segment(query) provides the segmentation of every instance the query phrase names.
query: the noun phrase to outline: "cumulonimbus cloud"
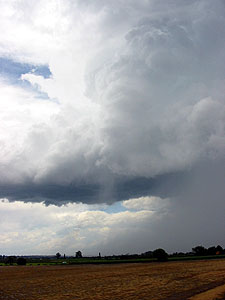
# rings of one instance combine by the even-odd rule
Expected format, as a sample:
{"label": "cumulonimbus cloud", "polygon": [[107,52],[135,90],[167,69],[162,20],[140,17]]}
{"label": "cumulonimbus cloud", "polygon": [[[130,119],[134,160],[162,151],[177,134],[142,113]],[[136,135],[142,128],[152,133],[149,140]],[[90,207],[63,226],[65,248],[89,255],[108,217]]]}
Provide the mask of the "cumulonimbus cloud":
{"label": "cumulonimbus cloud", "polygon": [[[28,1],[1,4],[1,27],[6,29],[1,32],[0,54],[22,63],[48,64],[52,75],[48,78],[29,72],[20,76],[22,80],[28,82],[36,89],[48,95],[48,99],[41,99],[35,90],[25,90],[20,86],[13,86],[3,78],[0,88],[2,96],[0,117],[2,130],[1,139],[0,171],[1,195],[14,199],[45,199],[46,203],[64,203],[70,201],[97,202],[108,202],[142,196],[153,193],[160,194],[155,187],[171,174],[182,174],[196,168],[205,162],[223,159],[225,140],[224,64],[225,60],[224,48],[225,18],[223,14],[224,2],[198,1],[151,1],[142,3],[119,1],[115,4],[98,1],[93,2],[50,1],[46,4],[43,0],[34,5],[28,5]],[[132,182],[136,182],[131,189]]]}

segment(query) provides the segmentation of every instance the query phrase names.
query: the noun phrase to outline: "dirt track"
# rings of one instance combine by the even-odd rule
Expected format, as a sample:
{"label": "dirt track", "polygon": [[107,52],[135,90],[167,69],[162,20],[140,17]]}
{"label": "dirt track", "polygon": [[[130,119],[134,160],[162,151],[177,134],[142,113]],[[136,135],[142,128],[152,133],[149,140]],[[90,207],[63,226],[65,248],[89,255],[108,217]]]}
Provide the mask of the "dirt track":
{"label": "dirt track", "polygon": [[[60,266],[46,266],[4,267],[0,267],[0,299],[3,300],[62,300],[68,299],[75,300],[88,300],[92,299],[105,300],[151,300],[165,299],[168,300],[183,300],[188,299],[194,295],[225,284],[225,259],[218,260],[179,262],[132,264],[104,265]],[[219,298],[213,298],[213,291],[210,297],[201,299],[225,299],[225,297]]]}

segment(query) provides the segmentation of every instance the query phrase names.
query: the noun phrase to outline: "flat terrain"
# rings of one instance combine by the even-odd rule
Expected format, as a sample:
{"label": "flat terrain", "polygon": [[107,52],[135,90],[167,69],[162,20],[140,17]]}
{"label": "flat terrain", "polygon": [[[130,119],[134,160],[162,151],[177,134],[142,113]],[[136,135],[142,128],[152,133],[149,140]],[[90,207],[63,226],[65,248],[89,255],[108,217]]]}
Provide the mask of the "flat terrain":
{"label": "flat terrain", "polygon": [[151,299],[155,300],[162,299],[169,300],[202,299],[206,300],[221,299],[225,299],[225,259],[219,259],[217,260],[187,261],[181,262],[151,263],[127,264],[105,265],[85,265],[51,266],[8,266],[0,267],[0,300],[6,300],[10,299],[19,300],[67,300],[65,299],[82,300],[98,299],[105,300],[131,300],[135,299],[144,300]]}

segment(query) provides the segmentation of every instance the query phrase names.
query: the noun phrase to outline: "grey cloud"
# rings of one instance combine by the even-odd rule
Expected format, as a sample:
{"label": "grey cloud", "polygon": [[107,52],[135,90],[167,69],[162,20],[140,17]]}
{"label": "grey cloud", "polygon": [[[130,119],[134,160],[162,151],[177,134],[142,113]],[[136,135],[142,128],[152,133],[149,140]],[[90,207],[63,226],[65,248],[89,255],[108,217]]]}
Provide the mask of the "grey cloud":
{"label": "grey cloud", "polygon": [[[200,0],[199,5],[190,6],[186,17],[167,13],[159,20],[149,18],[139,21],[138,25],[127,34],[125,47],[106,64],[102,67],[98,67],[88,86],[92,89],[95,100],[104,107],[104,124],[102,132],[104,144],[101,154],[100,162],[116,173],[154,176],[166,172],[181,170],[189,167],[204,156],[208,149],[208,142],[214,135],[224,137],[224,131],[218,128],[224,123],[224,99],[221,92],[225,89],[221,81],[224,75],[224,55],[221,51],[224,47],[224,41],[219,34],[224,35],[224,17],[218,18],[220,3],[216,8],[205,5]],[[213,144],[211,148],[217,148],[218,144]]]}
{"label": "grey cloud", "polygon": [[[155,217],[148,218],[139,227],[138,223],[132,230],[121,230],[119,235],[112,230],[111,237],[106,244],[100,245],[105,252],[116,253],[124,253],[132,251],[137,252],[152,250],[156,247],[161,247],[170,252],[177,251],[191,251],[193,246],[202,244],[207,247],[209,247],[215,244],[221,244],[224,248],[224,236],[225,232],[224,219],[224,198],[225,194],[224,187],[224,178],[225,174],[224,167],[224,159],[221,165],[221,161],[207,162],[203,162],[196,168],[188,173],[185,177],[183,181],[172,180],[167,182],[169,185],[162,184],[158,186],[158,192],[162,197],[164,193],[170,196],[167,209],[156,213]],[[164,191],[161,190],[164,186]]]}
{"label": "grey cloud", "polygon": [[17,184],[0,185],[0,198],[7,198],[11,201],[22,200],[25,202],[45,202],[45,204],[63,205],[69,202],[81,202],[89,204],[96,203],[106,203],[111,204],[116,201],[120,201],[132,198],[137,198],[143,196],[155,195],[163,198],[168,197],[175,197],[181,194],[185,183],[189,181],[193,174],[190,170],[186,172],[178,172],[161,175],[154,178],[138,177],[126,177],[122,176],[113,178],[112,174],[107,180],[101,180],[101,183],[90,184],[84,182],[63,185],[49,184],[35,184],[31,182],[24,184]]}
{"label": "grey cloud", "polygon": [[[86,62],[85,86],[87,99],[77,99],[80,95],[74,95],[74,102],[65,103],[59,99],[59,111],[49,117],[48,121],[35,122],[26,128],[25,138],[20,143],[20,148],[12,151],[12,159],[2,157],[1,170],[1,196],[13,199],[46,199],[46,203],[54,203],[61,204],[72,201],[81,201],[86,203],[103,202],[111,202],[147,195],[155,195],[167,197],[179,194],[182,187],[202,161],[212,161],[223,158],[225,136],[224,67],[225,57],[224,50],[225,19],[222,13],[223,1],[201,1],[147,1],[138,4],[134,1],[121,1],[109,3],[84,1],[76,3],[76,7],[96,17],[96,48]],[[50,65],[52,76],[50,81],[43,80],[40,84],[52,83],[57,88],[58,82],[53,80],[60,74]],[[60,97],[67,96],[62,82]],[[71,9],[71,14],[67,11],[70,22],[74,16]],[[67,41],[72,50],[74,45]],[[123,17],[126,10],[128,18]],[[45,93],[50,88],[45,86]],[[73,6],[68,0],[69,7]]]}
{"label": "grey cloud", "polygon": [[[225,173],[224,168],[224,160],[204,161],[196,167],[188,172],[164,175],[154,181],[142,178],[130,180],[125,183],[120,183],[121,190],[117,189],[122,193],[117,197],[139,197],[146,193],[159,195],[163,198],[169,195],[171,199],[161,199],[160,203],[166,202],[166,208],[162,209],[158,208],[153,215],[148,211],[126,212],[109,214],[95,209],[91,212],[74,207],[73,211],[71,206],[58,208],[50,205],[49,209],[62,214],[63,219],[55,219],[53,226],[57,226],[57,230],[51,228],[50,233],[46,228],[45,234],[52,241],[46,244],[47,238],[35,235],[35,245],[31,243],[31,239],[25,240],[25,248],[29,252],[31,248],[33,253],[37,249],[47,249],[53,251],[58,247],[64,251],[66,244],[68,251],[72,254],[75,246],[80,248],[87,254],[92,255],[101,251],[102,254],[118,254],[130,252],[139,253],[161,247],[170,252],[175,251],[189,251],[195,245],[202,244],[209,247],[214,244],[220,244],[224,246],[224,180]],[[52,200],[48,198],[46,204],[62,204],[63,195],[69,198],[74,194],[74,190],[70,189],[71,195],[66,194],[67,188],[61,190],[61,197],[57,200],[57,188],[53,187],[48,196],[53,196]],[[48,225],[48,209],[41,206],[44,214],[40,224]],[[37,208],[35,223],[28,222],[34,226],[36,221],[40,222]],[[20,195],[20,190],[15,191],[10,187],[16,196]],[[2,221],[7,225],[8,218],[4,217]],[[46,192],[42,185],[39,192]],[[77,212],[84,212],[77,217],[76,217]],[[16,249],[21,249],[19,241]],[[60,231],[61,226],[65,228],[64,232]],[[32,212],[32,218],[35,211],[33,207]],[[27,197],[24,201],[31,201]],[[50,223],[54,214],[51,214]],[[37,190],[33,193],[37,195]],[[29,235],[33,235],[33,231]]]}

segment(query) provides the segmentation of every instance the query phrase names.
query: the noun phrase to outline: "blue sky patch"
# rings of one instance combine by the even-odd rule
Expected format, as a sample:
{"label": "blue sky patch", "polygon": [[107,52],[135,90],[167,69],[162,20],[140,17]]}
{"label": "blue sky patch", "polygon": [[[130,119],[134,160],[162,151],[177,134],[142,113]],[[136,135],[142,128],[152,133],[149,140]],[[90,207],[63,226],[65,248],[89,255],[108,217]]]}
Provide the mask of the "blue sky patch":
{"label": "blue sky patch", "polygon": [[0,57],[0,75],[7,78],[10,82],[15,84],[20,78],[22,74],[28,73],[32,73],[34,74],[43,76],[45,78],[49,78],[51,75],[51,73],[48,66],[46,65],[35,65],[23,63],[16,62],[8,58],[2,57]]}
{"label": "blue sky patch", "polygon": [[30,73],[43,76],[44,78],[48,78],[51,76],[51,72],[48,66],[46,65],[35,65],[17,62],[11,59],[4,57],[0,57],[0,76],[1,76],[6,79],[9,83],[15,85],[19,85],[24,88],[26,89],[30,89],[34,91],[38,94],[38,98],[47,99],[49,99],[48,95],[30,84],[27,80],[20,80],[22,74]]}
{"label": "blue sky patch", "polygon": [[122,205],[122,201],[118,201],[120,202],[116,202],[108,206],[104,211],[106,211],[108,213],[116,213],[128,210]]}

